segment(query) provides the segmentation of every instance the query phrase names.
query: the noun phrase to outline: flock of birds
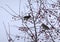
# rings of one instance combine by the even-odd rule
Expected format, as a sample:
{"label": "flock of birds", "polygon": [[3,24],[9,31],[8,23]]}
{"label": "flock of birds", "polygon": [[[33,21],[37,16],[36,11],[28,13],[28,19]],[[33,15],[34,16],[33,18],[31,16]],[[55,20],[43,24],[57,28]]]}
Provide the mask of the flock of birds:
{"label": "flock of birds", "polygon": [[[42,26],[44,30],[49,30],[49,27],[43,23],[42,23],[41,27]],[[23,20],[27,20],[32,17],[31,16],[31,15],[26,16],[22,17],[25,19]]]}

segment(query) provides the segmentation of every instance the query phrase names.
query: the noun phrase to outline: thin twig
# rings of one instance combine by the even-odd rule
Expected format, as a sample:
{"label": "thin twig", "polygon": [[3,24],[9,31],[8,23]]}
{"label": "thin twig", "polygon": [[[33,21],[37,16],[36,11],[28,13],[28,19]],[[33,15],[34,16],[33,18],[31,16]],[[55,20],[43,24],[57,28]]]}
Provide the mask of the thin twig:
{"label": "thin twig", "polygon": [[19,14],[20,16],[20,12],[21,4],[21,0],[19,0]]}
{"label": "thin twig", "polygon": [[17,13],[13,10],[11,9],[9,5],[6,4],[6,5],[11,11],[17,15]]}
{"label": "thin twig", "polygon": [[17,16],[13,15],[11,14],[13,13],[11,13],[6,9],[4,7],[0,6],[0,7],[10,14],[11,15],[15,17]]}
{"label": "thin twig", "polygon": [[6,34],[8,40],[8,33],[5,25],[3,21],[3,23]]}

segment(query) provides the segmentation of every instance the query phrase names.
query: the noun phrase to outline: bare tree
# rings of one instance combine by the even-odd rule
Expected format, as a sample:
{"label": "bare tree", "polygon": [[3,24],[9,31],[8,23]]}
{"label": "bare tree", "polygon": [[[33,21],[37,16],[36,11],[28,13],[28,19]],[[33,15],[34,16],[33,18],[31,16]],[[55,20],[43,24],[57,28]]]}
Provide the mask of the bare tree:
{"label": "bare tree", "polygon": [[[12,19],[17,20],[22,20],[21,24],[22,22],[22,26],[16,26],[18,29],[19,30],[23,32],[24,33],[28,34],[27,38],[25,39],[28,39],[29,37],[30,42],[44,42],[42,41],[47,42],[55,42],[55,39],[59,38],[60,38],[60,34],[59,36],[60,32],[60,12],[59,14],[60,8],[60,1],[59,0],[55,0],[58,2],[53,2],[55,1],[51,0],[52,3],[50,3],[46,0],[27,0],[28,4],[26,5],[27,7],[28,12],[23,13],[27,15],[28,16],[20,16],[23,14],[20,14],[20,2],[19,5],[19,15],[16,16],[12,14],[7,10],[5,8],[1,7],[2,8],[9,13],[9,14],[13,16]],[[10,10],[16,14],[18,14],[13,10],[7,5]],[[42,38],[41,36],[42,34]],[[49,6],[51,7],[48,7]],[[54,33],[55,33],[55,34],[54,35]],[[59,40],[60,40],[60,39],[59,39]]]}

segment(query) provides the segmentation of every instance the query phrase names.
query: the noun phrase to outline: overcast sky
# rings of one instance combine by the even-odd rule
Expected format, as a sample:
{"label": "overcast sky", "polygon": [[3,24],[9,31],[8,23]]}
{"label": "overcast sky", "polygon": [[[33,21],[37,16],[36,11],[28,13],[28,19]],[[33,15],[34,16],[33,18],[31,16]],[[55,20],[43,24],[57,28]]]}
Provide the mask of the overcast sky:
{"label": "overcast sky", "polygon": [[[12,21],[11,18],[12,16],[10,14],[0,7],[0,42],[7,42],[7,36],[4,28],[3,21],[5,24],[8,32],[9,31],[8,28],[9,30],[8,26],[8,22],[10,25],[15,24],[13,25],[18,24],[16,25],[20,24],[16,21]],[[13,9],[18,15],[19,13],[18,14],[19,10],[19,0],[0,0],[0,6],[5,7],[3,8],[7,9],[10,13],[15,14],[10,10],[9,9],[6,5],[7,3],[9,5],[11,9]],[[13,28],[12,25],[10,29],[11,29],[11,34],[17,35],[18,33],[19,35],[17,28]],[[22,12],[23,10],[24,1],[23,0],[21,1],[22,3],[21,4],[23,4],[23,5],[21,5],[21,10]],[[18,42],[17,39],[16,42]],[[23,42],[23,40],[19,40],[22,41]],[[22,36],[23,36],[23,35],[22,34]]]}

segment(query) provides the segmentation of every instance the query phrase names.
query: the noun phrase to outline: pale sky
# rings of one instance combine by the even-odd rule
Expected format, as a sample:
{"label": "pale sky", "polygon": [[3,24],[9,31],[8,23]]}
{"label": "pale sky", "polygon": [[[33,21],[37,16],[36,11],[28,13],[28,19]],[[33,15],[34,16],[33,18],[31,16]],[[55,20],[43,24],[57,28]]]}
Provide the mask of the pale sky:
{"label": "pale sky", "polygon": [[[7,31],[9,31],[8,28],[9,30],[8,25],[8,21],[10,25],[11,25],[15,24],[13,25],[18,24],[16,25],[21,24],[16,21],[12,21],[11,17],[13,17],[8,13],[7,13],[4,9],[0,8],[0,42],[7,42],[7,38],[6,33],[4,28],[3,23],[4,22],[7,28]],[[18,14],[20,13],[18,13],[19,11],[19,0],[0,0],[0,6],[5,7],[3,8],[7,9],[10,13],[15,14],[10,10],[9,9],[6,5],[7,3],[11,8],[12,9]],[[18,28],[14,28],[12,27],[10,28],[11,30],[11,34],[15,34],[13,35],[20,34],[17,32],[20,32],[16,29]],[[24,0],[22,0],[22,3],[21,4],[23,4],[23,5],[21,5],[21,10],[22,12],[23,10],[23,6],[24,4]],[[16,40],[15,42],[20,42]],[[23,42],[25,41],[21,40],[19,40]],[[19,20],[19,22],[20,22],[20,21]],[[22,34],[22,36],[23,36],[23,35]]]}

